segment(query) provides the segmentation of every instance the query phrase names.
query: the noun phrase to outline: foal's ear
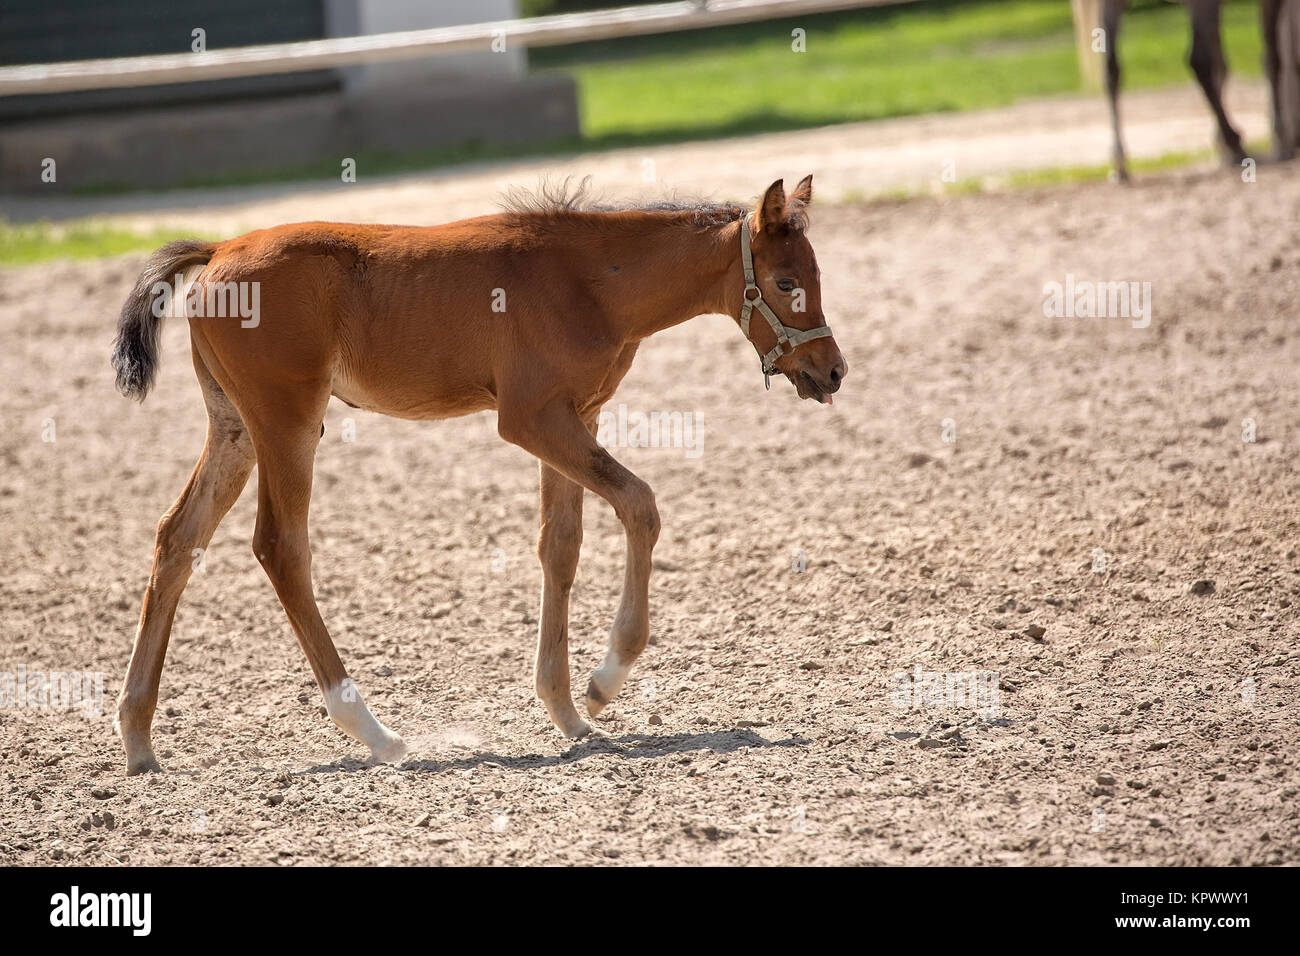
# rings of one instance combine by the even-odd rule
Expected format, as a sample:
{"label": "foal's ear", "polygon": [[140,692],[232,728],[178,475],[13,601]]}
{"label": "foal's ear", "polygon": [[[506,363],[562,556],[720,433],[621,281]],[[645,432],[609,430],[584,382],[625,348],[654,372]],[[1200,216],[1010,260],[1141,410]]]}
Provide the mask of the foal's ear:
{"label": "foal's ear", "polygon": [[784,223],[787,201],[782,179],[778,179],[768,187],[760,203],[754,218],[756,230],[774,230],[778,228]]}
{"label": "foal's ear", "polygon": [[813,176],[810,174],[801,180],[790,195],[790,200],[800,202],[806,205],[811,203],[813,197],[812,188],[812,182]]}

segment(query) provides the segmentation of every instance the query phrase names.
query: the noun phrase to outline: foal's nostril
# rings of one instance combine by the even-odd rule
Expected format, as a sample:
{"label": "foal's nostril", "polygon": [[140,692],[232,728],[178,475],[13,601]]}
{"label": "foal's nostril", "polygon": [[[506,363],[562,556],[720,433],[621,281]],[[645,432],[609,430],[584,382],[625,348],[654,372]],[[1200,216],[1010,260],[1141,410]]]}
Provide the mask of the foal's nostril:
{"label": "foal's nostril", "polygon": [[832,392],[837,391],[839,388],[845,373],[845,368],[841,365],[837,365],[830,370],[828,378],[828,389]]}

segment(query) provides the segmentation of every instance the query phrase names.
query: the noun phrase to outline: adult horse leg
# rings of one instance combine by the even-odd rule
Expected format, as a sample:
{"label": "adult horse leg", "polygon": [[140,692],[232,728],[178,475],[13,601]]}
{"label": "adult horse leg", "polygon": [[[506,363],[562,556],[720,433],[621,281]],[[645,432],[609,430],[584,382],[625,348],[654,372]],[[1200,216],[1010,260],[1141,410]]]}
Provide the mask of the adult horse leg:
{"label": "adult horse leg", "polygon": [[330,395],[328,381],[307,392],[261,385],[254,399],[241,390],[239,396],[258,459],[258,514],[252,549],[270,579],[322,691],[329,716],[343,731],[370,747],[374,760],[395,762],[407,752],[403,740],[372,716],[354,682],[349,678],[319,612],[312,585],[308,519],[315,452],[321,436],[321,424]]}
{"label": "adult horse leg", "polygon": [[1300,143],[1300,32],[1300,9],[1293,0],[1261,0],[1261,28],[1265,51],[1264,66],[1270,89],[1274,158],[1281,162],[1293,158]]}
{"label": "adult horse leg", "polygon": [[1119,181],[1128,182],[1129,176],[1121,132],[1119,111],[1120,71],[1117,46],[1120,20],[1124,9],[1125,0],[1105,0],[1102,12],[1102,26],[1105,42],[1106,67],[1105,81],[1111,117],[1113,142],[1112,155],[1115,172]]}
{"label": "adult horse leg", "polygon": [[1283,124],[1282,135],[1287,145],[1284,158],[1292,158],[1300,147],[1300,4],[1293,0],[1285,0],[1278,22],[1277,35],[1280,74],[1279,85],[1279,98]]}
{"label": "adult horse leg", "polygon": [[196,549],[206,549],[217,526],[242,492],[255,462],[253,446],[240,415],[202,361],[197,350],[192,348],[194,365],[204,396],[208,418],[207,441],[183,493],[158,524],[152,575],[145,596],[131,659],[117,704],[116,728],[126,749],[128,775],[160,769],[151,744],[151,724],[157,701],[159,683],[175,611],[194,566]]}
{"label": "adult horse leg", "polygon": [[1290,158],[1289,146],[1281,87],[1282,74],[1278,32],[1282,0],[1260,0],[1261,32],[1264,48],[1264,72],[1269,85],[1274,158],[1280,161]]}
{"label": "adult horse leg", "polygon": [[1237,166],[1247,157],[1240,136],[1231,123],[1222,102],[1222,90],[1227,70],[1221,39],[1220,20],[1220,0],[1189,0],[1188,5],[1192,26],[1192,45],[1189,63],[1209,103],[1218,124],[1218,139],[1226,158]]}
{"label": "adult horse leg", "polygon": [[[569,480],[596,493],[610,503],[626,532],[627,554],[623,596],[611,631],[607,655],[589,682],[586,695],[588,712],[594,717],[620,690],[632,665],[647,644],[649,636],[648,592],[653,548],[660,532],[660,520],[653,492],[647,484],[623,466],[598,443],[589,428],[567,400],[555,400],[533,413],[527,403],[513,404],[508,395],[500,397],[498,431],[504,439],[527,450]],[[569,732],[561,722],[555,721],[560,731]],[[567,672],[564,681],[567,701]]]}

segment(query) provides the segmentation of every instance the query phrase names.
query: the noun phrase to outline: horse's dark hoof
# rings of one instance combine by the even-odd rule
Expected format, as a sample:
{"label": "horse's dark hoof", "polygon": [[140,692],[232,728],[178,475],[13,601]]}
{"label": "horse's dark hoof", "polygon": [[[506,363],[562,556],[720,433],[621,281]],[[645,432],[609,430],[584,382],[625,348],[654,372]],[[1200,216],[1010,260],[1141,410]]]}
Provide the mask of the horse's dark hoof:
{"label": "horse's dark hoof", "polygon": [[591,717],[598,716],[607,705],[608,700],[597,684],[594,677],[589,682],[585,697],[586,708]]}
{"label": "horse's dark hoof", "polygon": [[133,776],[145,773],[161,773],[162,769],[160,764],[152,754],[147,757],[132,760],[128,760],[127,771],[127,776]]}

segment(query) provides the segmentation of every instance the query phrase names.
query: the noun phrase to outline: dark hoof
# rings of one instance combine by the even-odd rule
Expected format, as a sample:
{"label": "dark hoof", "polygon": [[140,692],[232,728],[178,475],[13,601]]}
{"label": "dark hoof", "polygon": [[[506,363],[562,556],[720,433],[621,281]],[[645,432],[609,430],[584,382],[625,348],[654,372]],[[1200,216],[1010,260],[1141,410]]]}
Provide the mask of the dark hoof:
{"label": "dark hoof", "polygon": [[126,772],[128,776],[133,776],[145,773],[161,773],[163,769],[155,757],[151,756],[149,758],[133,761],[129,761]]}
{"label": "dark hoof", "polygon": [[594,717],[600,714],[607,704],[608,700],[596,684],[593,677],[589,682],[586,692],[586,707],[590,716]]}

